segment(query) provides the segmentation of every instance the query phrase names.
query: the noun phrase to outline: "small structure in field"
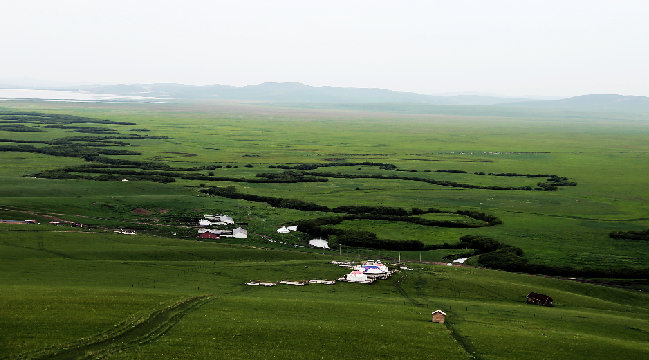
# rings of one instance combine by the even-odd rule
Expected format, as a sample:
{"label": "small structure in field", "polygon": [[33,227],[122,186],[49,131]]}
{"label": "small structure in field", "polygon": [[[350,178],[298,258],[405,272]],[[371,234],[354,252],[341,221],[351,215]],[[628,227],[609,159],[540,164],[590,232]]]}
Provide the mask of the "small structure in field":
{"label": "small structure in field", "polygon": [[439,309],[433,312],[432,313],[432,322],[435,323],[444,323],[445,321],[446,313]]}
{"label": "small structure in field", "polygon": [[122,234],[127,235],[136,235],[136,234],[135,230],[124,229],[120,229],[118,230],[114,230],[114,233]]}
{"label": "small structure in field", "polygon": [[239,227],[232,230],[232,236],[235,238],[247,238],[247,230],[240,227]]}
{"label": "small structure in field", "polygon": [[198,237],[202,239],[220,239],[220,235],[209,232],[204,232],[206,233],[200,233]]}
{"label": "small structure in field", "polygon": [[289,233],[290,231],[287,227],[283,226],[281,228],[277,229],[277,232],[283,234]]}
{"label": "small structure in field", "polygon": [[290,231],[297,231],[297,226],[287,226],[286,228]]}
{"label": "small structure in field", "polygon": [[320,248],[329,249],[328,242],[329,241],[320,238],[316,238],[309,241],[309,245],[315,247]]}
{"label": "small structure in field", "polygon": [[546,295],[533,292],[530,292],[527,296],[525,301],[529,304],[539,305],[544,306],[553,306],[553,299],[549,296]]}
{"label": "small structure in field", "polygon": [[127,182],[130,180],[123,178],[125,179],[120,180],[123,182]]}
{"label": "small structure in field", "polygon": [[219,214],[220,215],[215,215],[205,214],[204,219],[200,219],[199,222],[199,226],[224,225],[231,225],[235,224],[233,218],[227,215]]}
{"label": "small structure in field", "polygon": [[220,225],[235,224],[235,222],[232,217],[228,216],[229,215],[220,214],[216,215],[204,214],[205,219],[213,221],[213,225]]}
{"label": "small structure in field", "polygon": [[346,275],[345,280],[348,282],[360,283],[367,284],[371,283],[375,280],[368,278],[368,276],[361,271],[355,270]]}

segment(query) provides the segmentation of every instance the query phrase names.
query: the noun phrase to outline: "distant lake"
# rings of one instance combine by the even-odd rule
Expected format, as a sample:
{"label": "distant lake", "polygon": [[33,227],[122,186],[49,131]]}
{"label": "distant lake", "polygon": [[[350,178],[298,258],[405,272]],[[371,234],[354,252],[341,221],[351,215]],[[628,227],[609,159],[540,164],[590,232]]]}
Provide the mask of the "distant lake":
{"label": "distant lake", "polygon": [[160,98],[141,96],[129,96],[109,94],[100,94],[80,91],[58,90],[23,89],[0,89],[0,100],[19,99],[40,99],[52,101],[66,101],[89,102],[102,102],[106,101],[113,102],[117,101],[142,102],[162,102]]}

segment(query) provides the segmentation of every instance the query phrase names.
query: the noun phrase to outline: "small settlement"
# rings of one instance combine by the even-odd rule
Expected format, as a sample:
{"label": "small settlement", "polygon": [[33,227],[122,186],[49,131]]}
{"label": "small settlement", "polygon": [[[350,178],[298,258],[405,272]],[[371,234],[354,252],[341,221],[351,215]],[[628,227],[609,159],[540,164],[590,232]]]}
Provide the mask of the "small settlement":
{"label": "small settlement", "polygon": [[212,228],[212,226],[223,226],[232,228],[235,223],[234,219],[230,216],[221,214],[217,215],[204,214],[203,219],[200,219],[198,225],[200,228],[197,230],[198,238],[205,239],[219,239],[223,237],[240,238],[247,238],[247,230],[241,227],[239,227],[232,229],[226,229]]}
{"label": "small settlement", "polygon": [[394,272],[389,270],[387,266],[382,264],[380,260],[369,260],[357,264],[350,262],[333,261],[330,263],[343,267],[349,268],[353,271],[335,280],[326,280],[314,279],[306,281],[294,281],[282,280],[277,283],[271,282],[250,281],[244,284],[252,286],[264,286],[268,287],[277,285],[278,284],[300,286],[311,284],[317,284],[332,285],[338,282],[345,282],[366,284],[370,284],[377,280],[389,278]]}
{"label": "small settlement", "polygon": [[297,231],[297,226],[283,226],[278,229],[277,230],[278,233],[285,234],[295,231]]}

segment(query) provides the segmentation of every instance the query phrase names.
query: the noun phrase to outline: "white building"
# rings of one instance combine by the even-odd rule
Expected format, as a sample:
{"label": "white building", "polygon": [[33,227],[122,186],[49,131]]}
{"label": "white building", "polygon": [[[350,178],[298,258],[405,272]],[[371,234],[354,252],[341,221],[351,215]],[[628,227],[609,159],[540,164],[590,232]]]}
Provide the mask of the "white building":
{"label": "white building", "polygon": [[236,238],[247,238],[247,230],[240,227],[239,227],[233,230],[233,237]]}

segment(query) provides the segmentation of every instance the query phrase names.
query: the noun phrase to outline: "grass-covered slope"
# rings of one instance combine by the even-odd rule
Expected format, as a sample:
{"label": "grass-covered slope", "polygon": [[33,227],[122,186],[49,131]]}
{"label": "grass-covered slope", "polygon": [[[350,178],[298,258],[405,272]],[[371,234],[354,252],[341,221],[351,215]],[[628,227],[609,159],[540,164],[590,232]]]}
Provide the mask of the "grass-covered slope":
{"label": "grass-covered slope", "polygon": [[[0,352],[7,358],[93,354],[115,358],[175,358],[190,355],[194,358],[356,358],[366,356],[393,358],[519,359],[527,355],[540,359],[610,358],[610,354],[620,354],[621,358],[641,358],[649,356],[649,299],[641,293],[593,285],[481,269],[411,264],[415,270],[398,273],[391,279],[368,285],[339,283],[335,285],[252,287],[242,284],[251,279],[271,281],[339,277],[346,270],[329,263],[331,256],[135,235],[53,231],[45,226],[27,231],[14,225],[0,225],[0,302],[6,311],[1,312]],[[548,308],[525,304],[525,295],[532,290],[553,296],[556,307]],[[447,325],[430,323],[430,312],[439,308],[447,312]]]}

